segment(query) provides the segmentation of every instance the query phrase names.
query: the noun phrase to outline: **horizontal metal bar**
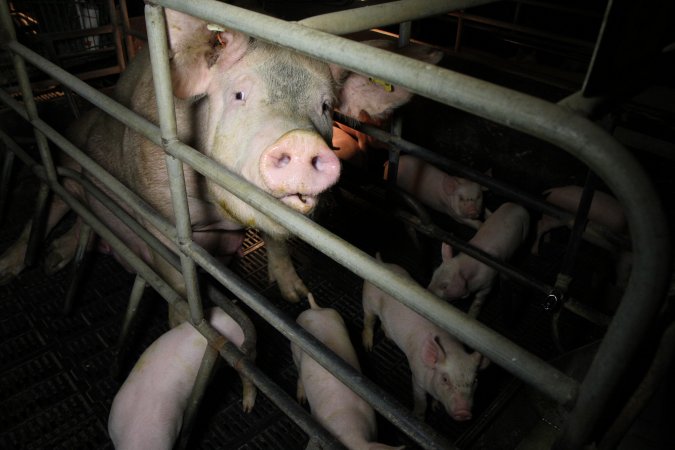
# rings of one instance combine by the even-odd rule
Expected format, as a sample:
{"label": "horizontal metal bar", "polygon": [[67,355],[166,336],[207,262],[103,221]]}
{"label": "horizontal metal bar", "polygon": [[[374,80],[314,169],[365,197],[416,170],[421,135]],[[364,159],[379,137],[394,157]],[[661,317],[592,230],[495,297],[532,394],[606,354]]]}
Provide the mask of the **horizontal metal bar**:
{"label": "horizontal metal bar", "polygon": [[477,6],[489,3],[494,3],[498,0],[400,0],[319,15],[301,20],[298,22],[307,27],[334,34],[344,34],[420,19],[448,12]]}

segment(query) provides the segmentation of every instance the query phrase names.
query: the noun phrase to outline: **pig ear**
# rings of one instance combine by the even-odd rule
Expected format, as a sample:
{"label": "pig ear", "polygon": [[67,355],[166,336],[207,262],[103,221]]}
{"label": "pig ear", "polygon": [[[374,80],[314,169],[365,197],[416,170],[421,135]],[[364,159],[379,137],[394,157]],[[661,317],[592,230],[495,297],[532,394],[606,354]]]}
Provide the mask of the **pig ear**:
{"label": "pig ear", "polygon": [[227,69],[242,56],[248,45],[249,37],[239,32],[228,30],[214,31],[209,30],[205,21],[170,9],[165,9],[171,53],[171,70],[174,95],[179,98],[186,98],[206,93],[216,73]]}
{"label": "pig ear", "polygon": [[451,195],[455,192],[459,185],[458,179],[455,177],[449,176],[445,176],[442,184],[443,192],[447,195]]}
{"label": "pig ear", "polygon": [[444,242],[443,241],[441,249],[442,261],[445,262],[449,261],[453,256],[453,252],[452,247],[448,244]]}
{"label": "pig ear", "polygon": [[478,352],[474,352],[474,353],[473,357],[478,359],[478,370],[482,370],[488,367],[491,362],[487,357]]}
{"label": "pig ear", "polygon": [[445,352],[438,340],[438,337],[433,335],[429,333],[424,341],[422,351],[422,360],[425,365],[431,368],[435,367],[437,364],[441,364],[445,359]]}

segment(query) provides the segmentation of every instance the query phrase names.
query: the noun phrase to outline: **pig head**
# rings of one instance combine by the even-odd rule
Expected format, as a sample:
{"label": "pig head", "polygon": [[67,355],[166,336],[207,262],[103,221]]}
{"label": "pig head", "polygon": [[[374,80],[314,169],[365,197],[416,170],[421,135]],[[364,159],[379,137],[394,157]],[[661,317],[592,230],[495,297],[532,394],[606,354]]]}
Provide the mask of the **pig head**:
{"label": "pig head", "polygon": [[[415,396],[425,395],[422,386],[427,386],[426,390],[434,399],[438,399],[444,406],[447,412],[454,420],[463,421],[472,419],[473,398],[477,382],[477,373],[489,364],[489,360],[477,352],[467,353],[462,344],[445,333],[434,334],[429,332],[424,339],[420,356],[421,362],[427,370],[418,370],[413,372],[413,380]],[[429,380],[415,380],[415,373],[420,373]]]}

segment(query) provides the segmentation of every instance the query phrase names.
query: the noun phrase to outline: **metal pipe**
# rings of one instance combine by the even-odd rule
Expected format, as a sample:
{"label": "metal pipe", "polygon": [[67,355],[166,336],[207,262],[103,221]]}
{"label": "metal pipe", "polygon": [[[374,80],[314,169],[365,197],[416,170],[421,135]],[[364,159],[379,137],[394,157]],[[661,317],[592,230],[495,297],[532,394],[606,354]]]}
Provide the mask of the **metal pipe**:
{"label": "metal pipe", "polygon": [[144,294],[147,283],[140,275],[136,275],[129,299],[121,329],[114,351],[114,358],[112,364],[111,373],[112,377],[116,379],[121,373],[121,369],[129,338],[132,324],[135,320],[141,300]]}
{"label": "metal pipe", "polygon": [[0,181],[0,224],[3,221],[6,208],[7,198],[9,192],[13,166],[14,166],[15,153],[5,148],[2,169],[2,173]]}
{"label": "metal pipe", "polygon": [[122,38],[120,28],[114,0],[108,0],[108,6],[112,28],[113,39],[114,43],[118,67],[122,72],[126,67],[126,63],[122,46]]}
{"label": "metal pipe", "polygon": [[391,2],[334,12],[303,19],[299,23],[310,28],[338,35],[361,31],[376,27],[380,27],[423,18],[448,12],[494,2],[497,0],[400,0]]}
{"label": "metal pipe", "polygon": [[[145,8],[146,26],[148,33],[148,44],[162,138],[162,147],[166,148],[170,143],[178,140],[173,91],[169,67],[168,40],[164,12],[162,7],[146,4]],[[178,242],[187,242],[191,240],[192,234],[192,227],[188,207],[188,203],[182,162],[167,154],[166,161]],[[194,325],[204,320],[201,296],[198,285],[197,271],[193,260],[181,254],[181,271],[184,281],[184,285],[190,307],[190,319]]]}
{"label": "metal pipe", "polygon": [[80,225],[78,245],[72,263],[71,278],[64,302],[63,314],[68,315],[71,313],[76,297],[79,292],[79,288],[82,277],[87,266],[86,264],[88,257],[88,247],[90,243],[90,239],[93,237],[91,227],[87,224],[81,221]]}
{"label": "metal pipe", "polygon": [[193,430],[198,410],[209,382],[211,379],[220,356],[218,349],[211,346],[207,345],[205,349],[195,382],[193,386],[187,406],[183,415],[183,424],[181,428],[176,448],[178,450],[186,449],[192,430]]}
{"label": "metal pipe", "polygon": [[135,54],[135,50],[133,44],[133,35],[130,31],[131,28],[128,11],[127,2],[126,0],[119,0],[120,10],[126,47],[127,58],[129,62],[134,58]]}

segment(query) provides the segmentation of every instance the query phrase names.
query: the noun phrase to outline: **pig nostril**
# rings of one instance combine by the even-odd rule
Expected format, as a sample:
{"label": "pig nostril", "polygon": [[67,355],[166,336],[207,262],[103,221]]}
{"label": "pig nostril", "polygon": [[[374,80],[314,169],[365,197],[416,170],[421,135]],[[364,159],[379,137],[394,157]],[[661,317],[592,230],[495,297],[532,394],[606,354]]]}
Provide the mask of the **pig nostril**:
{"label": "pig nostril", "polygon": [[283,168],[287,166],[290,162],[292,157],[288,154],[285,153],[281,155],[280,156],[277,160],[276,166],[279,168]]}

